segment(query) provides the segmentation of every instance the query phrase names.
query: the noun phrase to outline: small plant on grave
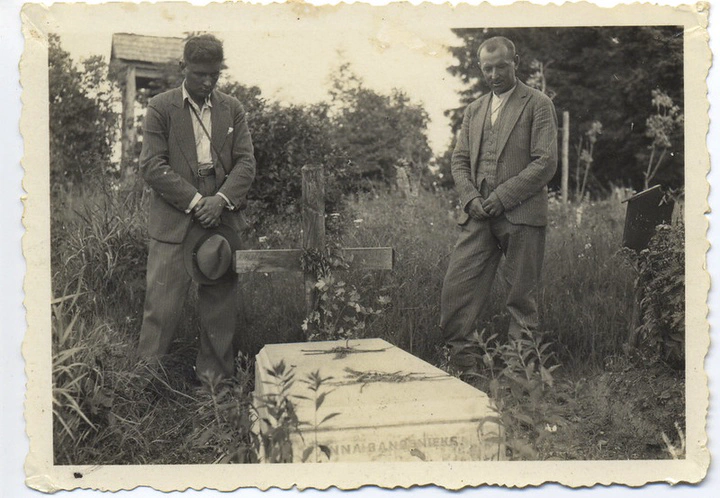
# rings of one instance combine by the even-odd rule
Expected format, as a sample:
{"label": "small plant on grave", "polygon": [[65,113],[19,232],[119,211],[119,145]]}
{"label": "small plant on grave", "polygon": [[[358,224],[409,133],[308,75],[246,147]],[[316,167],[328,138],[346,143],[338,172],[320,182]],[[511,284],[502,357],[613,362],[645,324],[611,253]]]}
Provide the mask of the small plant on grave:
{"label": "small plant on grave", "polygon": [[[275,391],[262,396],[255,410],[258,421],[258,444],[266,461],[272,463],[291,463],[294,459],[292,439],[295,435],[305,444],[305,440],[302,428],[312,428],[314,435],[313,444],[305,448],[300,461],[306,462],[314,452],[316,461],[320,461],[320,452],[330,459],[331,451],[329,447],[319,444],[317,437],[318,427],[341,413],[328,413],[318,420],[323,403],[332,390],[323,389],[331,377],[323,378],[317,370],[299,381],[308,386],[313,395],[309,396],[290,394],[296,381],[294,367],[287,367],[283,361],[270,368],[266,369],[266,373],[273,379],[266,382],[272,385]],[[300,420],[297,415],[296,402],[310,400],[314,405],[314,414],[313,421]]]}
{"label": "small plant on grave", "polygon": [[259,433],[258,442],[265,461],[272,463],[291,463],[294,457],[291,438],[295,434],[300,435],[300,422],[298,418],[294,400],[297,396],[292,395],[291,391],[295,383],[295,373],[293,367],[287,367],[283,360],[265,371],[272,380],[263,382],[270,384],[275,391],[264,395],[257,401],[256,409],[259,425]]}
{"label": "small plant on grave", "polygon": [[318,440],[318,430],[321,425],[341,414],[338,412],[332,412],[323,416],[319,419],[321,409],[326,398],[333,390],[322,389],[325,385],[332,377],[322,377],[317,369],[300,382],[302,382],[308,385],[309,390],[313,393],[312,397],[297,396],[301,399],[305,399],[313,403],[314,407],[314,415],[312,423],[303,421],[298,424],[302,427],[307,427],[313,430],[313,443],[305,448],[302,455],[302,462],[306,462],[313,454],[315,462],[320,462],[322,453],[329,461],[331,457],[331,449],[326,445],[320,444]]}
{"label": "small plant on grave", "polygon": [[557,406],[557,401],[554,396],[554,381],[552,373],[560,366],[556,360],[554,352],[550,351],[552,344],[544,339],[544,334],[523,331],[519,337],[509,337],[507,343],[501,344],[497,341],[497,334],[486,336],[484,331],[473,334],[469,348],[479,367],[476,376],[484,380],[498,411],[497,421],[505,428],[504,443],[511,451],[514,459],[537,459],[539,455],[538,447],[544,438],[557,431],[558,427],[567,423]]}
{"label": "small plant on grave", "polygon": [[376,298],[376,304],[367,304],[368,299],[364,298],[354,284],[345,282],[335,276],[334,270],[348,270],[350,262],[345,259],[339,247],[329,247],[325,251],[309,250],[304,252],[301,264],[303,271],[311,273],[316,277],[315,292],[315,307],[302,323],[302,329],[309,341],[317,341],[361,338],[368,327],[390,304],[390,297],[382,295]]}

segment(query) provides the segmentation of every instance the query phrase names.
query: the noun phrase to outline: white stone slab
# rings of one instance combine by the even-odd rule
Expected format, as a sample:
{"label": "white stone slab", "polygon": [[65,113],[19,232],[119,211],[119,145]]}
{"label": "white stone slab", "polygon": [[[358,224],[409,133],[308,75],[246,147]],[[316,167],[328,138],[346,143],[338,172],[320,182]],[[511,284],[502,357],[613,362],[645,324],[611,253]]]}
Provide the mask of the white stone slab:
{"label": "white stone slab", "polygon": [[[504,446],[500,443],[502,433],[493,404],[486,394],[381,339],[266,345],[257,356],[255,398],[261,420],[259,424],[263,431],[270,429],[262,419],[272,420],[263,401],[279,392],[279,387],[267,370],[282,362],[296,374],[290,395],[313,398],[293,400],[298,419],[312,424],[300,428],[302,436],[292,436],[293,462],[300,462],[307,448],[322,445],[330,449],[330,461],[338,462],[361,461],[458,461],[504,459]],[[317,370],[323,378],[331,377],[317,393],[329,392],[316,414],[313,393],[302,380]],[[309,453],[308,462],[327,461],[327,456],[315,449]],[[313,425],[331,413],[339,413],[314,429]]]}

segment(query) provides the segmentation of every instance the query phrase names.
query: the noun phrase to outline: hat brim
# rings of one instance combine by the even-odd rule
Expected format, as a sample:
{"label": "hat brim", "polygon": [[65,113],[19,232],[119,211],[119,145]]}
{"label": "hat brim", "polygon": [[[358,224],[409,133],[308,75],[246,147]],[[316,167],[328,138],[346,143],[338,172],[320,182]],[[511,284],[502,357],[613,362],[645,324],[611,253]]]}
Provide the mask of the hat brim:
{"label": "hat brim", "polygon": [[[211,285],[221,282],[235,275],[234,258],[234,253],[241,248],[241,242],[239,234],[232,228],[226,224],[222,224],[216,227],[204,229],[198,222],[192,222],[189,227],[183,242],[183,257],[186,270],[193,280],[200,284]],[[219,234],[227,240],[231,248],[233,256],[232,260],[227,272],[215,279],[211,279],[201,272],[197,265],[195,256],[199,247],[209,238],[215,234]]]}

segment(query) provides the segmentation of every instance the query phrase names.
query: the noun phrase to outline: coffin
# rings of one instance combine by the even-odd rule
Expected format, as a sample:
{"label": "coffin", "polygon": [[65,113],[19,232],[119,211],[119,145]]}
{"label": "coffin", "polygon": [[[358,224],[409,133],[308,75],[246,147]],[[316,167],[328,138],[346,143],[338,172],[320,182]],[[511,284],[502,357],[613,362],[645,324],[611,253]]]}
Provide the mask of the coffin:
{"label": "coffin", "polygon": [[[504,446],[497,412],[486,394],[433,366],[381,339],[355,340],[266,345],[256,357],[255,405],[259,414],[255,431],[269,437],[279,425],[276,419],[280,413],[286,419],[285,426],[291,425],[287,414],[295,414],[299,423],[290,433],[290,452],[292,462],[445,461],[472,461],[504,459]],[[277,410],[283,399],[290,399],[291,410]],[[317,389],[317,377],[324,379]],[[266,461],[274,460],[266,455]]]}

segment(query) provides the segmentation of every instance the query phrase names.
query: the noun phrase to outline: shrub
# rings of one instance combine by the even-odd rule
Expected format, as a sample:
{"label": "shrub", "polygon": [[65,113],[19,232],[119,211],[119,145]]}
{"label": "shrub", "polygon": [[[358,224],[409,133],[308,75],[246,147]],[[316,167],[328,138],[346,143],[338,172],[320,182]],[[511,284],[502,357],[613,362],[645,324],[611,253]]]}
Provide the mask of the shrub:
{"label": "shrub", "polygon": [[329,130],[332,134],[333,140],[349,153],[351,159],[359,164],[363,175],[391,184],[395,176],[394,167],[400,159],[424,168],[432,155],[426,134],[429,117],[422,105],[412,102],[406,93],[398,89],[393,89],[389,95],[379,93],[365,85],[364,81],[352,71],[349,63],[343,63],[332,76],[330,95],[333,108],[333,125]]}
{"label": "shrub", "polygon": [[560,366],[551,350],[553,343],[545,339],[545,334],[525,331],[518,337],[508,337],[507,342],[500,342],[495,334],[488,335],[484,329],[481,333],[474,333],[468,346],[470,354],[475,357],[480,373],[469,374],[475,381],[480,380],[481,387],[489,393],[496,405],[498,412],[497,421],[505,428],[504,442],[512,454],[512,459],[538,459],[538,445],[551,433],[557,431],[558,426],[568,425],[558,408],[552,372]]}
{"label": "shrub", "polygon": [[302,193],[301,168],[306,165],[323,165],[325,174],[325,192],[326,208],[328,212],[342,211],[344,203],[343,194],[351,192],[359,187],[359,170],[343,150],[333,142],[327,106],[323,105],[304,106],[300,105],[285,106],[267,101],[261,97],[259,89],[231,83],[220,89],[238,98],[246,109],[249,128],[252,134],[257,164],[257,174],[249,195],[250,205],[249,214],[260,222],[270,214],[284,214],[297,211]]}
{"label": "shrub", "polygon": [[680,222],[674,225],[659,225],[647,248],[640,253],[638,261],[639,275],[637,284],[642,290],[643,296],[640,302],[642,322],[639,328],[639,335],[644,348],[656,359],[661,359],[679,368],[684,367],[685,321],[685,256],[684,225]]}

